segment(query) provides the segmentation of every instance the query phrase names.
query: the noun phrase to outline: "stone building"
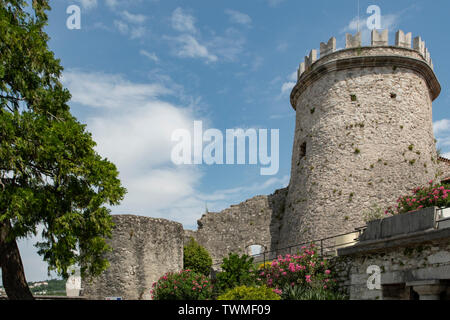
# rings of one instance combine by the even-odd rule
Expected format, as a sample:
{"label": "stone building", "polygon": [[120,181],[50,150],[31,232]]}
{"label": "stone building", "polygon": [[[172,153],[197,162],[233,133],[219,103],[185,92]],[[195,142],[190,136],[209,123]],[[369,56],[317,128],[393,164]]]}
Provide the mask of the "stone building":
{"label": "stone building", "polygon": [[91,299],[97,299],[102,300],[109,297],[115,297],[130,300],[149,300],[151,296],[150,291],[154,282],[167,272],[175,272],[183,269],[183,229],[181,224],[163,219],[157,219],[127,215],[113,216],[113,221],[115,225],[112,236],[108,243],[112,249],[106,256],[110,264],[109,268],[99,277],[91,279],[82,279],[82,296]]}
{"label": "stone building", "polygon": [[[320,58],[316,49],[312,50],[299,69],[297,83],[291,94],[291,104],[297,116],[292,156],[291,178],[289,186],[268,196],[258,196],[218,213],[206,213],[198,222],[198,231],[183,230],[180,224],[164,220],[132,216],[115,216],[116,228],[110,243],[114,250],[108,257],[111,263],[110,269],[92,282],[83,282],[84,296],[101,299],[107,296],[118,296],[128,299],[148,299],[152,282],[168,271],[177,271],[183,267],[183,243],[192,236],[211,253],[215,266],[230,252],[247,253],[250,246],[259,245],[266,251],[282,252],[281,248],[352,231],[365,225],[362,212],[375,204],[381,207],[392,205],[398,197],[431,180],[450,180],[450,160],[437,156],[432,118],[432,102],[439,96],[441,88],[434,72],[430,54],[421,38],[398,31],[393,45],[389,43],[387,29],[381,34],[374,30],[370,46],[362,46],[360,33],[346,36],[346,49],[336,50],[336,39],[332,38],[326,43],[320,43]],[[349,257],[345,265],[354,273],[349,276],[364,278],[365,257],[360,246],[356,251],[341,251]],[[444,256],[449,257],[447,231],[434,232],[432,237],[426,241],[429,255],[447,250]],[[367,249],[373,261],[379,261],[383,255],[397,255],[404,246],[409,248],[409,244],[402,241],[379,255],[388,238],[377,250]],[[358,299],[357,284],[348,278],[346,283],[353,286],[353,297]],[[444,264],[450,266],[450,258]],[[439,233],[440,239],[432,238]],[[383,297],[379,291],[376,297]]]}
{"label": "stone building", "polygon": [[320,60],[314,49],[300,66],[298,81],[291,95],[291,103],[297,116],[293,150],[291,176],[280,242],[287,244],[323,238],[331,234],[349,232],[364,225],[361,210],[375,204],[382,207],[392,205],[399,196],[418,186],[436,178],[438,164],[432,120],[432,101],[439,96],[441,88],[434,73],[430,55],[420,37],[415,38],[411,49],[411,34],[406,35],[401,31],[397,32],[395,45],[389,45],[387,30],[380,35],[375,29],[372,33],[371,46],[361,47],[361,33],[355,36],[347,35],[345,49],[336,51],[336,41],[333,37],[327,44],[321,43]]}

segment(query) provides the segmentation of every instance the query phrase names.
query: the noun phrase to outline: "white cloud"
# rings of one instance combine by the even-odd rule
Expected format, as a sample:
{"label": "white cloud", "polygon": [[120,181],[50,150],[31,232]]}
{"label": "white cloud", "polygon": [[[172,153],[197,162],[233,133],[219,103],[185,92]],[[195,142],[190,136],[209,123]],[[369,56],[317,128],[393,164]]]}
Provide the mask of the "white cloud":
{"label": "white cloud", "polygon": [[129,28],[127,24],[121,21],[117,20],[115,20],[114,23],[115,27],[119,30],[119,32],[125,35],[128,34],[129,30]]}
{"label": "white cloud", "polygon": [[252,20],[250,16],[246,14],[235,10],[228,9],[224,12],[228,15],[229,15],[231,21],[234,23],[245,25],[250,25],[252,22]]}
{"label": "white cloud", "polygon": [[444,132],[450,131],[450,119],[443,119],[433,123],[434,131],[435,135],[438,135]]}
{"label": "white cloud", "polygon": [[140,54],[155,62],[158,62],[159,60],[159,59],[155,53],[151,52],[151,53],[145,50],[140,50]]}
{"label": "white cloud", "polygon": [[287,77],[287,81],[283,82],[281,88],[281,93],[279,97],[280,98],[284,97],[287,94],[293,89],[297,82],[297,72],[296,70]]}
{"label": "white cloud", "polygon": [[[436,121],[433,123],[434,133],[437,140],[437,147],[443,149],[443,151],[447,151],[450,147],[450,119],[443,119]],[[444,157],[449,157],[444,155]],[[448,155],[448,153],[445,154]]]}
{"label": "white cloud", "polygon": [[[129,192],[120,206],[113,209],[113,213],[137,214],[146,216],[170,218],[185,223],[192,223],[201,215],[204,202],[196,197],[196,187],[202,176],[201,171],[194,167],[174,166],[171,161],[171,149],[173,145],[171,137],[173,131],[180,128],[191,128],[194,120],[194,112],[192,108],[180,107],[162,100],[161,97],[171,94],[170,90],[157,83],[143,84],[130,82],[119,75],[86,72],[72,70],[64,73],[63,81],[73,95],[72,102],[90,109],[96,109],[95,116],[87,118],[88,129],[93,135],[99,153],[117,165],[122,182]],[[177,208],[184,208],[180,212]]]}
{"label": "white cloud", "polygon": [[139,14],[132,14],[127,11],[123,11],[122,14],[122,15],[126,21],[130,22],[128,23],[138,24],[142,24],[146,21],[147,17],[145,15]]}
{"label": "white cloud", "polygon": [[281,90],[281,94],[284,95],[287,93],[288,93],[293,89],[296,84],[296,82],[286,82],[282,84]]}
{"label": "white cloud", "polygon": [[150,100],[155,100],[159,97],[172,93],[170,90],[156,83],[150,84],[137,84],[126,80],[122,77],[118,75],[112,75],[100,73],[88,73],[73,71],[63,73],[63,82],[69,88],[72,95],[72,101],[76,102],[88,107],[119,109],[128,107],[130,105],[136,105],[141,106]]}
{"label": "white cloud", "polygon": [[298,73],[297,70],[293,72],[288,78],[290,81],[296,82],[297,80]]}
{"label": "white cloud", "polygon": [[[142,3],[142,0],[105,0],[106,5],[111,9],[115,10],[116,9],[120,7],[128,7],[132,5],[136,5]],[[144,0],[147,2],[157,2],[160,0]]]}
{"label": "white cloud", "polygon": [[125,10],[120,13],[124,20],[114,20],[114,26],[118,29],[120,33],[124,35],[128,35],[132,39],[136,39],[144,37],[147,32],[147,30],[143,25],[147,19],[146,15],[138,14],[133,14]]}
{"label": "white cloud", "polygon": [[[182,34],[176,37],[166,36],[164,38],[172,42],[175,46],[174,52],[177,56],[187,58],[204,58],[208,62],[214,62],[220,59],[231,61],[236,61],[237,57],[243,50],[246,40],[239,31],[233,28],[226,29],[224,35],[218,35],[214,32],[211,32],[211,36],[205,40],[201,36],[201,32],[195,27],[196,18],[179,7],[173,11],[171,19],[172,28],[182,33]],[[240,19],[241,23],[244,19],[241,15]]]}
{"label": "white cloud", "polygon": [[450,152],[446,153],[445,153],[441,156],[447,159],[450,159]]}
{"label": "white cloud", "polygon": [[222,58],[227,61],[236,61],[241,53],[243,52],[246,40],[239,31],[233,28],[228,28],[222,36],[216,36],[208,42],[208,46],[214,53],[216,55]]}
{"label": "white cloud", "polygon": [[144,37],[147,31],[146,28],[141,26],[141,27],[132,28],[130,32],[130,37],[131,39],[135,39]]}
{"label": "white cloud", "polygon": [[172,39],[178,44],[178,48],[176,49],[176,53],[179,57],[196,58],[205,58],[209,62],[214,62],[218,60],[217,56],[209,52],[208,48],[198,42],[196,38],[188,34],[184,34]]}
{"label": "white cloud", "polygon": [[83,8],[88,10],[91,9],[96,8],[98,4],[97,1],[98,0],[77,0],[82,6]]}
{"label": "white cloud", "polygon": [[195,25],[195,18],[191,15],[185,12],[182,8],[179,7],[174,10],[171,18],[172,26],[175,30],[182,32],[192,33],[196,33],[197,31]]}

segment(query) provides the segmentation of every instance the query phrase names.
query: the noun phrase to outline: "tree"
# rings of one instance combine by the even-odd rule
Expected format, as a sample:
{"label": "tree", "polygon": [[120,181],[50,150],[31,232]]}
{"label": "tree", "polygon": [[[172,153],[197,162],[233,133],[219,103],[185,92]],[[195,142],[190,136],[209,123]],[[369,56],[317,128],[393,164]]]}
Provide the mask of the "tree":
{"label": "tree", "polygon": [[93,150],[96,145],[86,127],[71,115],[68,103],[71,98],[70,92],[61,85],[60,78],[63,68],[46,45],[50,37],[42,30],[47,24],[48,0],[33,0],[31,9],[25,0],[0,0],[0,264],[4,286],[9,299],[33,299],[26,282],[21,259],[16,240],[36,235],[38,226],[42,226],[42,242],[37,244],[38,252],[48,264],[49,269],[67,278],[69,265],[80,264],[82,275],[98,275],[109,266],[103,254],[108,248],[105,239],[110,237],[113,225],[108,206],[118,205],[127,191],[121,186],[116,166],[99,155]]}
{"label": "tree", "polygon": [[193,237],[191,237],[188,243],[184,248],[184,254],[183,259],[184,265],[184,269],[188,269],[193,271],[207,276],[211,273],[212,259],[208,251],[204,247],[197,243]]}

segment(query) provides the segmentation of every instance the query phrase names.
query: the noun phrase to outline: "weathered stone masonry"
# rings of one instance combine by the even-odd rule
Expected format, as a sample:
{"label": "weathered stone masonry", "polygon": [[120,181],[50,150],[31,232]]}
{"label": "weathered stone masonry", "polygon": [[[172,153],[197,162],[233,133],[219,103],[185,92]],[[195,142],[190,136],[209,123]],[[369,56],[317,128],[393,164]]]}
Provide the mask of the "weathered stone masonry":
{"label": "weathered stone masonry", "polygon": [[198,223],[198,231],[193,231],[185,230],[186,241],[192,236],[203,246],[209,251],[213,259],[213,263],[217,265],[227,253],[231,252],[243,254],[248,252],[248,247],[252,245],[261,245],[268,251],[278,248],[278,240],[282,222],[287,189],[282,189],[269,196],[258,196],[218,213],[209,213],[202,216]]}
{"label": "weathered stone masonry", "polygon": [[120,297],[127,300],[150,299],[152,284],[158,280],[160,276],[170,271],[177,272],[183,268],[183,228],[181,224],[163,219],[157,219],[129,215],[113,216],[114,227],[112,238],[107,242],[114,250],[105,256],[110,263],[110,267],[99,278],[89,279],[83,279],[82,286],[84,290],[82,295],[90,299],[104,299],[108,297]]}
{"label": "weathered stone masonry", "polygon": [[395,46],[388,46],[387,32],[382,36],[374,32],[372,36],[372,46],[361,47],[360,34],[355,37],[347,35],[346,49],[335,52],[335,40],[322,47],[321,58],[316,61],[317,53],[312,51],[300,68],[298,81],[291,95],[291,102],[297,117],[292,158],[291,178],[280,242],[285,245],[318,239],[334,234],[349,232],[364,225],[362,211],[374,204],[384,207],[393,204],[397,198],[417,186],[425,184],[436,177],[438,164],[434,138],[432,116],[432,102],[440,93],[440,86],[433,71],[430,57],[420,38],[415,38],[413,50],[410,41],[402,41],[402,33],[398,32]]}

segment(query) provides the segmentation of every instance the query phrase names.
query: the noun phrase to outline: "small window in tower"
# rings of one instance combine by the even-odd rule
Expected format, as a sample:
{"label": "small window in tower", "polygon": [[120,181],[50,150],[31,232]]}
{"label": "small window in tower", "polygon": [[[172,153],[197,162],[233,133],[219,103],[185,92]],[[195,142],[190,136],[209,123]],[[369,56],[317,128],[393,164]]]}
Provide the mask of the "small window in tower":
{"label": "small window in tower", "polygon": [[300,159],[304,158],[306,155],[306,147],[307,145],[305,141],[301,146],[300,149]]}

